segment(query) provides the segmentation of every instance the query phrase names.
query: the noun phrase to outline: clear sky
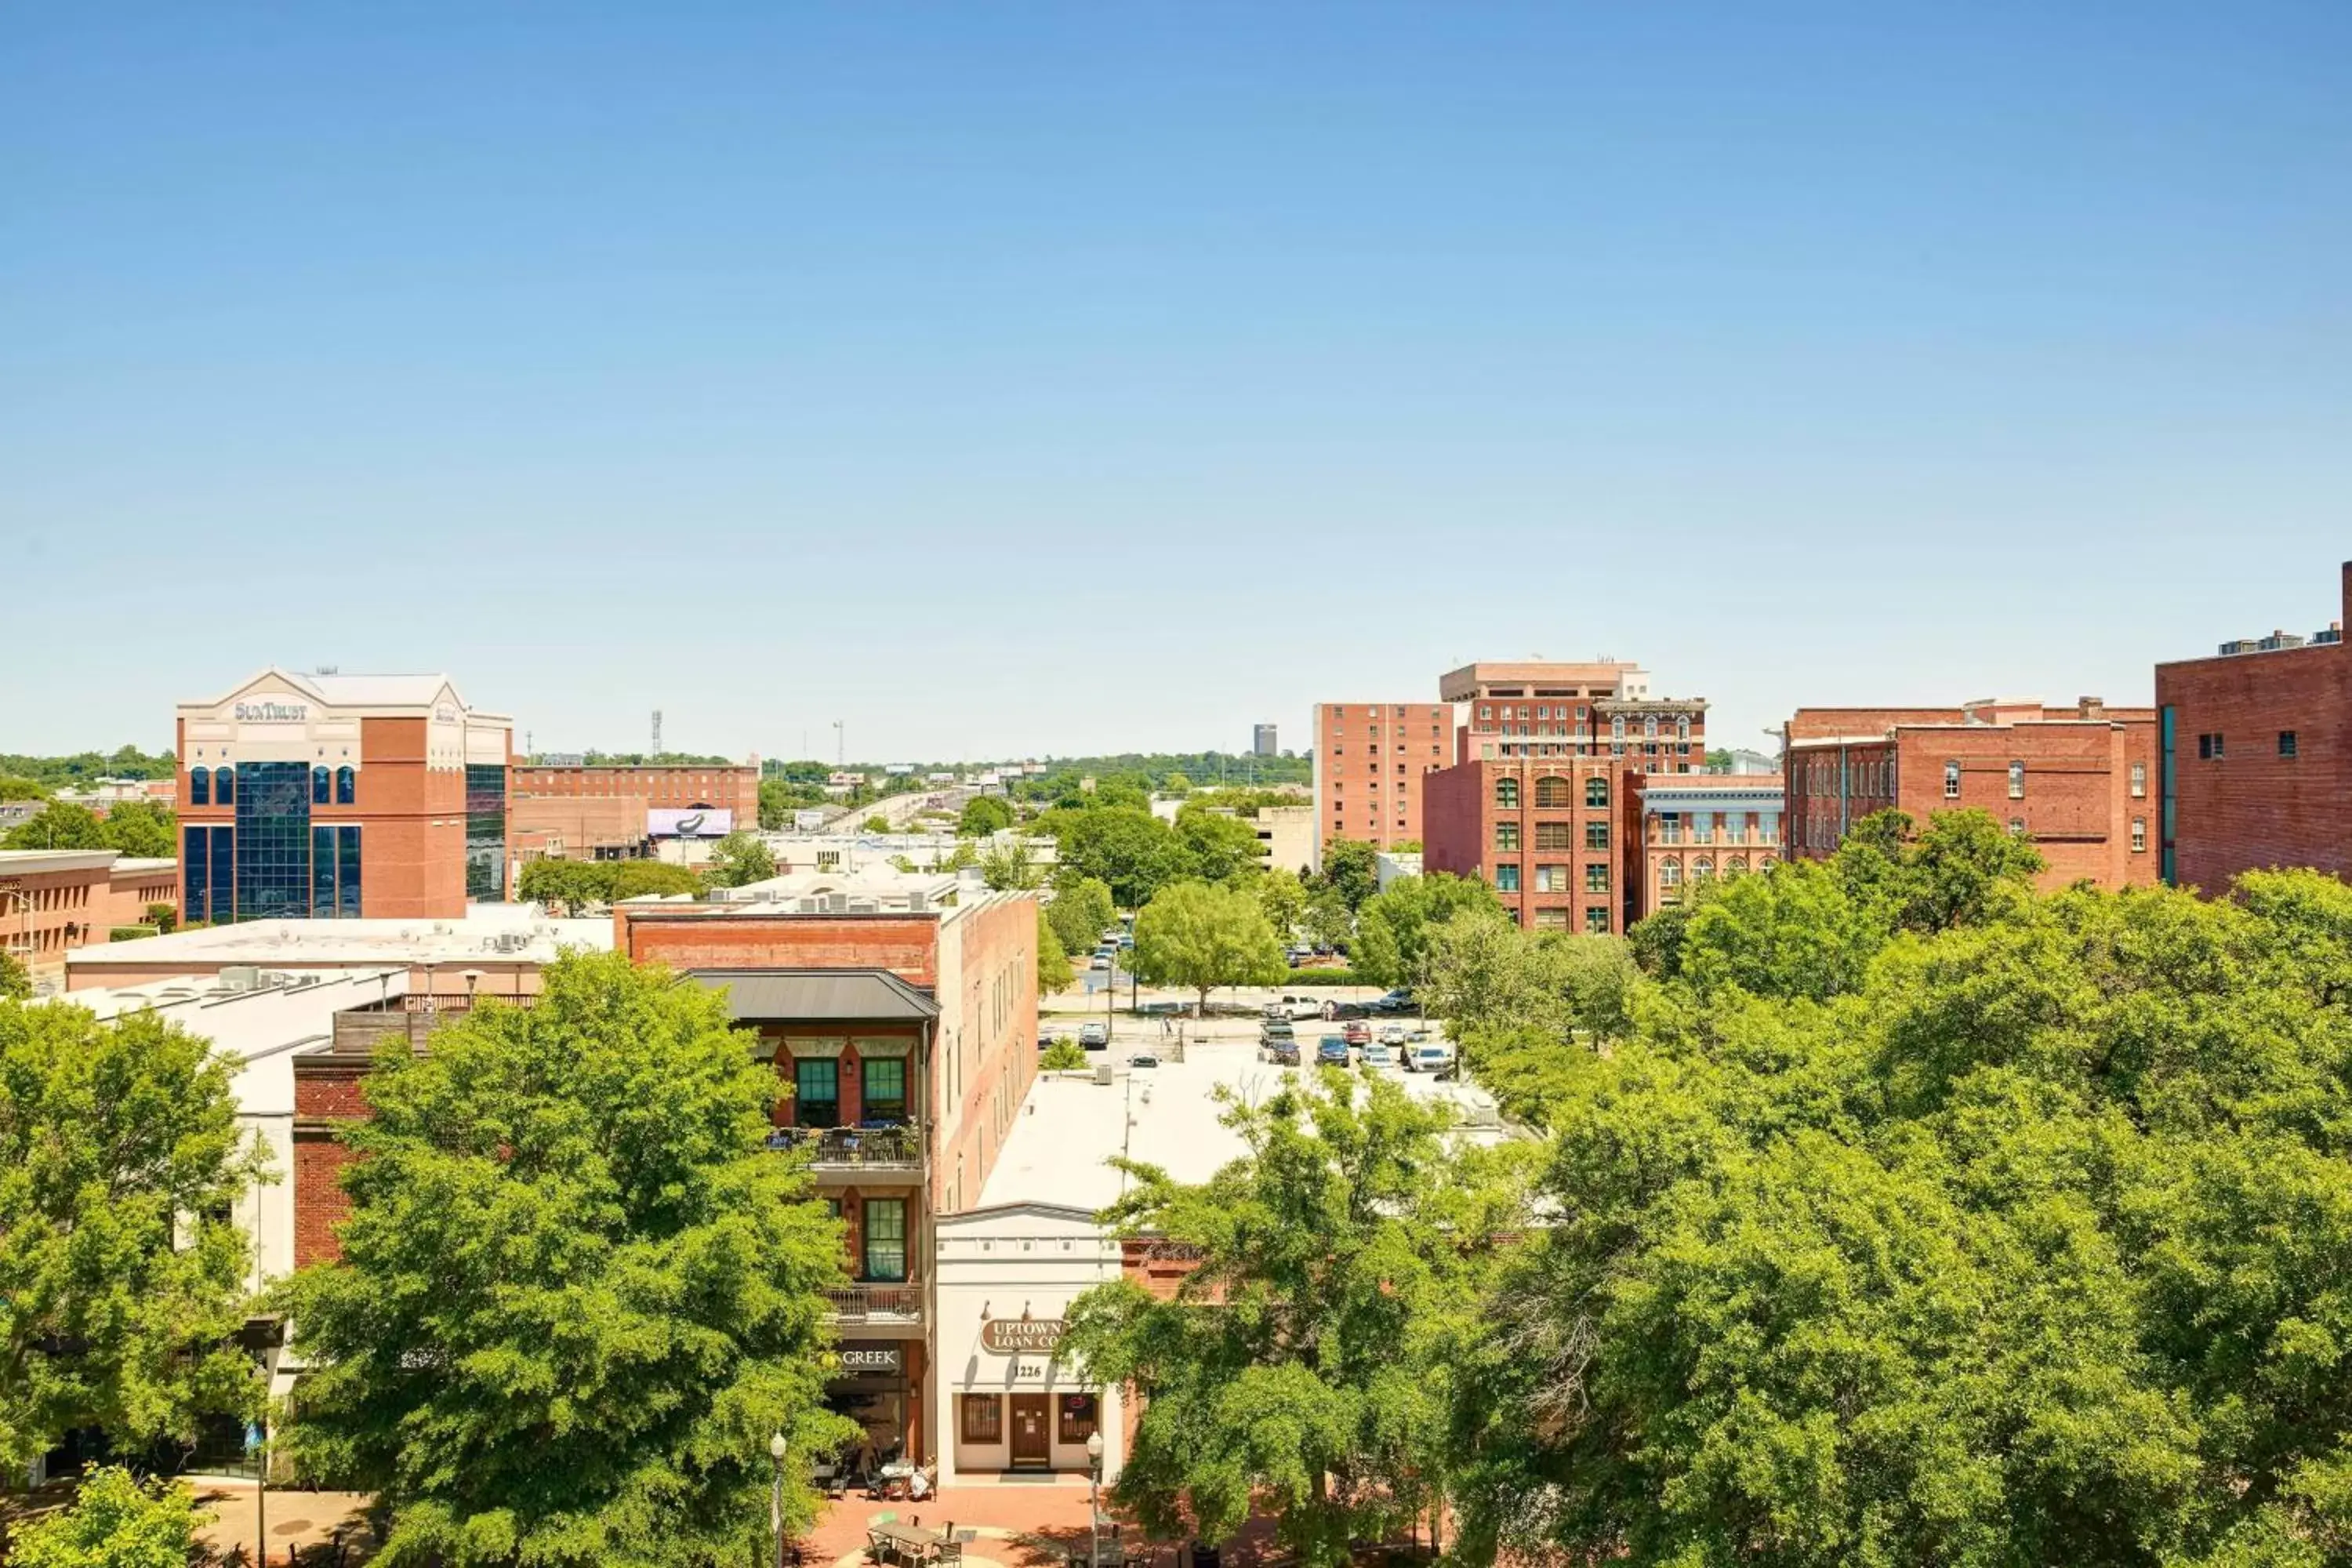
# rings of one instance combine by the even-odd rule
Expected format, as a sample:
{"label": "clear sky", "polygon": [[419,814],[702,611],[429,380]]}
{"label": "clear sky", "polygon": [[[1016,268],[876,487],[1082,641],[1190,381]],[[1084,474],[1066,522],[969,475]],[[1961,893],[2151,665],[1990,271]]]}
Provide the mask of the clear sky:
{"label": "clear sky", "polygon": [[2352,3],[2234,0],[1217,3],[201,4],[165,1],[0,9],[0,752],[168,743],[173,702],[218,692],[263,665],[444,670],[549,749],[641,746],[655,706],[675,749],[829,753],[832,720],[872,760],[1244,745],[1261,719],[1298,746],[1316,700],[1433,698],[1440,670],[1476,657],[1635,658],[1662,693],[1710,697],[1717,741],[1749,742],[1797,704],[2151,693],[2151,665],[2244,633],[2325,625],[2352,543]]}

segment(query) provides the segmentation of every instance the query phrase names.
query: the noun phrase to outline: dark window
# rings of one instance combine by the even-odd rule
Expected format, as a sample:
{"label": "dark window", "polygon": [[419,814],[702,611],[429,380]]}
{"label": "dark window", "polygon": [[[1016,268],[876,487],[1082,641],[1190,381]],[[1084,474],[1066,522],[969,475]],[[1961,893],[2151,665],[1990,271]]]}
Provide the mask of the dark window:
{"label": "dark window", "polygon": [[1608,934],[1610,928],[1610,914],[1606,907],[1588,907],[1585,911],[1585,931],[1591,934]]}
{"label": "dark window", "polygon": [[1585,869],[1585,890],[1589,893],[1601,893],[1609,890],[1609,867],[1604,863],[1587,863]]}
{"label": "dark window", "polygon": [[210,771],[203,767],[197,767],[191,770],[189,777],[189,804],[193,805],[210,805]]}
{"label": "dark window", "polygon": [[1606,849],[1609,846],[1609,824],[1604,821],[1594,821],[1585,824],[1585,847],[1589,849]]}
{"label": "dark window", "polygon": [[2292,758],[2297,756],[2297,731],[2291,730],[2278,731],[2277,747],[2278,754],[2283,757]]}
{"label": "dark window", "polygon": [[1062,1394],[1058,1400],[1058,1441],[1064,1445],[1083,1446],[1096,1431],[1098,1420],[1097,1396],[1091,1393]]}
{"label": "dark window", "polygon": [[347,764],[337,769],[335,783],[335,803],[341,805],[355,805],[355,773],[353,769]]}
{"label": "dark window", "polygon": [[905,1058],[866,1058],[862,1063],[862,1117],[871,1120],[904,1121],[907,1113]]}
{"label": "dark window", "polygon": [[470,764],[466,765],[467,857],[467,897],[475,900],[495,901],[504,898],[506,846],[506,769],[497,764]]}
{"label": "dark window", "polygon": [[839,1062],[831,1058],[800,1058],[794,1062],[795,1088],[795,1125],[827,1129],[839,1123]]}
{"label": "dark window", "polygon": [[864,1200],[863,1251],[864,1279],[874,1281],[905,1281],[907,1275],[906,1201],[900,1198],[867,1198]]}
{"label": "dark window", "polygon": [[310,910],[311,887],[309,769],[299,763],[257,763],[245,765],[236,804],[236,917],[239,921],[272,918],[304,918]]}
{"label": "dark window", "polygon": [[362,827],[356,824],[338,826],[339,847],[339,918],[356,919],[362,913]]}
{"label": "dark window", "polygon": [[1567,822],[1538,823],[1535,831],[1535,848],[1538,850],[1568,850],[1573,847],[1574,825]]}
{"label": "dark window", "polygon": [[1587,778],[1585,795],[1587,807],[1605,807],[1609,803],[1609,784],[1605,777],[1595,776]]}
{"label": "dark window", "polygon": [[313,805],[330,805],[331,771],[322,765],[311,768],[311,801]]}
{"label": "dark window", "polygon": [[996,1394],[963,1394],[961,1398],[962,1440],[968,1443],[994,1444],[1002,1441],[1002,1399]]}
{"label": "dark window", "polygon": [[208,921],[207,884],[209,828],[202,826],[188,826],[184,833],[183,876],[184,896],[183,921],[188,925]]}
{"label": "dark window", "polygon": [[210,828],[209,862],[209,919],[215,924],[228,923],[236,918],[236,833],[233,827],[224,826]]}
{"label": "dark window", "polygon": [[215,771],[215,792],[216,803],[223,805],[235,805],[236,778],[234,769],[223,766]]}
{"label": "dark window", "polygon": [[[335,829],[330,826],[314,826],[311,830],[311,880],[310,918],[315,919],[332,919],[336,911],[335,879]],[[316,787],[318,780],[314,773],[314,800],[320,798]]]}

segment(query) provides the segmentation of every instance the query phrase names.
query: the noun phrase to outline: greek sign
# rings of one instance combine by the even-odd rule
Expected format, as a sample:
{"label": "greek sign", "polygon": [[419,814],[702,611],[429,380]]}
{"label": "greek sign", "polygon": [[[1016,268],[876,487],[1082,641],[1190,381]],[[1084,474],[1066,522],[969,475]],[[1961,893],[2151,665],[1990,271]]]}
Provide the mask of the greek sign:
{"label": "greek sign", "polygon": [[1050,1354],[1056,1347],[1066,1327],[1063,1319],[992,1319],[982,1325],[980,1342],[989,1352],[1004,1355]]}
{"label": "greek sign", "polygon": [[837,1352],[840,1370],[850,1373],[897,1373],[902,1370],[899,1346],[845,1346]]}

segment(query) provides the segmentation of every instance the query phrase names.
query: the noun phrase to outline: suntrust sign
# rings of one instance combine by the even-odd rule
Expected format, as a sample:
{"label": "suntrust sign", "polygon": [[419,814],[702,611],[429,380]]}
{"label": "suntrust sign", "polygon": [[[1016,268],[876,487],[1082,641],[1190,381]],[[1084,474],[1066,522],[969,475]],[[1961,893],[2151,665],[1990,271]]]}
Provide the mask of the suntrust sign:
{"label": "suntrust sign", "polygon": [[233,716],[236,721],[247,722],[296,723],[307,721],[308,707],[307,703],[283,702],[272,700],[257,700],[250,701],[241,701],[234,704]]}

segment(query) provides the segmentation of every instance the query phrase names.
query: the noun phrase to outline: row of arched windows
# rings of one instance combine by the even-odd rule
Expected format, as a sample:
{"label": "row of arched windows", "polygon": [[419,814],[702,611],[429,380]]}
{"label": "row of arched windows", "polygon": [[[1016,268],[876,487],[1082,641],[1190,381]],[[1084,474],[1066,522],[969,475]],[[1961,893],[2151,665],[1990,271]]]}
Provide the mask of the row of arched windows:
{"label": "row of arched windows", "polygon": [[[1548,774],[1535,781],[1534,804],[1539,809],[1566,809],[1573,806],[1573,784],[1570,779]],[[1520,781],[1514,777],[1501,777],[1496,781],[1495,804],[1500,809],[1517,809],[1521,803]],[[1585,780],[1585,803],[1588,807],[1606,807],[1609,803],[1609,782],[1605,777],[1595,775]]]}
{"label": "row of arched windows", "polygon": [[[1660,863],[1659,879],[1662,887],[1677,888],[1683,880],[1683,867],[1680,858],[1669,856]],[[1689,868],[1693,882],[1706,882],[1714,877],[1716,868],[1712,857],[1702,856],[1692,858]],[[1727,858],[1723,871],[1727,877],[1743,875],[1748,868],[1746,856],[1733,856]],[[1759,871],[1769,871],[1775,863],[1775,858],[1769,854],[1758,858],[1757,868]]]}
{"label": "row of arched windows", "polygon": [[[236,804],[236,770],[226,765],[212,770],[201,766],[190,769],[188,804],[193,805]],[[313,804],[355,805],[355,770],[347,765],[333,769],[316,765],[311,771],[311,798]]]}

